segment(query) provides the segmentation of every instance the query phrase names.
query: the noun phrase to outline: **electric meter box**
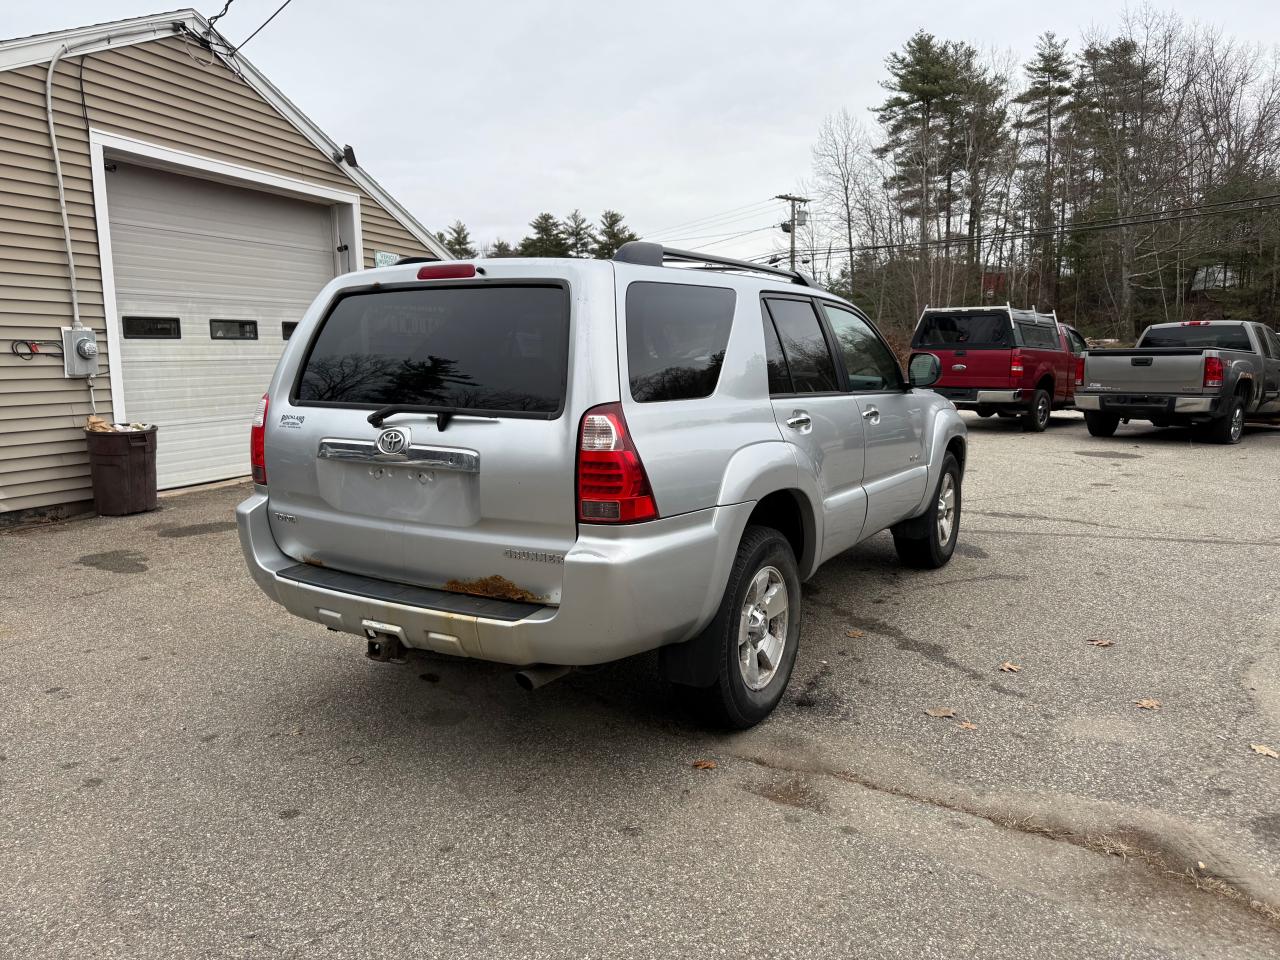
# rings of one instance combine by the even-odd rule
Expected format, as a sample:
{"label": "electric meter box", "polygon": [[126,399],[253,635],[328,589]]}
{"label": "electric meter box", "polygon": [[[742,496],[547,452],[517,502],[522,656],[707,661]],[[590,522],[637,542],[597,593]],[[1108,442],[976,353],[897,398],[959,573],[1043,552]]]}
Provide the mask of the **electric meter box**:
{"label": "electric meter box", "polygon": [[65,377],[83,377],[96,376],[98,372],[98,347],[95,333],[90,328],[61,327]]}

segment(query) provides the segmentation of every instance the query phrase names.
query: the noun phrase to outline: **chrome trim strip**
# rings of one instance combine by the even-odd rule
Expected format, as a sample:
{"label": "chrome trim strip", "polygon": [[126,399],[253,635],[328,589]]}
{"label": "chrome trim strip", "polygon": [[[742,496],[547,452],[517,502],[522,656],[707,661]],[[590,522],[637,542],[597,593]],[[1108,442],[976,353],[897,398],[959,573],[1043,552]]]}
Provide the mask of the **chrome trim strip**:
{"label": "chrome trim strip", "polygon": [[478,473],[480,468],[480,458],[477,451],[459,448],[439,447],[412,443],[403,454],[385,454],[378,451],[373,441],[327,438],[320,440],[317,459],[354,462],[371,462],[383,464],[446,470],[467,473]]}

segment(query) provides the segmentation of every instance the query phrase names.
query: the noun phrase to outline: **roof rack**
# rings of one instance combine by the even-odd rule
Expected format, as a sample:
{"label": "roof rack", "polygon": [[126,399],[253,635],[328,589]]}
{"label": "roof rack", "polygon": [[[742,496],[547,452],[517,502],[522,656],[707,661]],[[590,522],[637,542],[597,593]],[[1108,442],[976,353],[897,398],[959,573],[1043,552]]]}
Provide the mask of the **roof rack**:
{"label": "roof rack", "polygon": [[613,261],[650,266],[663,266],[669,263],[703,264],[701,269],[731,271],[740,271],[777,277],[792,283],[809,287],[818,287],[815,282],[799,272],[726,257],[670,248],[654,242],[636,240],[625,243],[614,254]]}

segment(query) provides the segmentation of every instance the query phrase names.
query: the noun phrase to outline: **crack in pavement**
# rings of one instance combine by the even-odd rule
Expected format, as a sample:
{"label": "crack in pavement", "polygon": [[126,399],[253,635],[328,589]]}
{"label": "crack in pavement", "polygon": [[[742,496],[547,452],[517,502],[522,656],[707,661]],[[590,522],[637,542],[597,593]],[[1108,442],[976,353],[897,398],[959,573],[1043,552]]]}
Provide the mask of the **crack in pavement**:
{"label": "crack in pavement", "polygon": [[[1211,843],[1192,825],[1153,811],[1123,811],[1130,819],[1110,819],[1099,803],[1076,803],[1087,819],[1091,814],[1096,823],[1073,822],[1059,798],[1045,810],[1036,810],[1029,804],[1018,813],[978,799],[960,800],[958,789],[948,798],[877,780],[867,775],[841,769],[820,761],[804,763],[793,753],[786,762],[759,755],[733,752],[727,756],[779,773],[825,776],[876,792],[985,820],[1001,828],[1066,843],[1093,853],[1136,860],[1162,877],[1213,894],[1259,915],[1280,930],[1280,898],[1265,888],[1265,882],[1212,849]],[[1005,798],[1005,808],[1013,805]]]}
{"label": "crack in pavement", "polygon": [[1084,539],[1132,541],[1161,542],[1165,543],[1211,545],[1232,547],[1236,546],[1280,548],[1280,541],[1211,538],[1205,537],[1172,537],[1141,535],[1123,535],[1077,532],[1036,532],[1024,530],[990,529],[979,529],[967,528],[966,534],[1015,536],[1038,538],[1060,537]]}

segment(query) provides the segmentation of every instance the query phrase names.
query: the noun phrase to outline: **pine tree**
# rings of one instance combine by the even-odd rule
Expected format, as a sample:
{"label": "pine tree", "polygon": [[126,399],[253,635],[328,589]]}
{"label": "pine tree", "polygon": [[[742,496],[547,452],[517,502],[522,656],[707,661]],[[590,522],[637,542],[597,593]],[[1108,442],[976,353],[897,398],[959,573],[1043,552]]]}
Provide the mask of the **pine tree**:
{"label": "pine tree", "polygon": [[461,220],[457,220],[449,226],[447,232],[440,232],[436,234],[455,259],[468,259],[476,257],[477,252],[472,243],[468,229]]}
{"label": "pine tree", "polygon": [[623,244],[639,239],[638,235],[625,225],[623,215],[615,210],[605,210],[601,217],[593,252],[596,259],[611,259]]}
{"label": "pine tree", "polygon": [[596,238],[591,223],[583,216],[579,210],[575,209],[562,223],[569,256],[577,258],[590,258],[596,242]]}
{"label": "pine tree", "polygon": [[[1073,90],[1072,84],[1073,68],[1066,52],[1067,41],[1058,41],[1052,32],[1046,32],[1038,39],[1036,57],[1023,68],[1029,83],[1028,87],[1014,102],[1027,107],[1026,113],[1017,126],[1028,132],[1028,146],[1040,152],[1040,181],[1037,208],[1039,230],[1049,231],[1053,225],[1052,201],[1054,193],[1057,125],[1063,121]],[[1053,236],[1046,232],[1041,242],[1040,261],[1040,303],[1056,304],[1059,269]]]}
{"label": "pine tree", "polygon": [[518,251],[510,244],[503,239],[499,238],[488,248],[486,256],[490,258],[509,258],[518,256]]}
{"label": "pine tree", "polygon": [[565,233],[564,225],[550,213],[542,212],[529,225],[533,232],[530,236],[523,238],[519,246],[519,255],[523,257],[565,257],[569,255],[569,248]]}

